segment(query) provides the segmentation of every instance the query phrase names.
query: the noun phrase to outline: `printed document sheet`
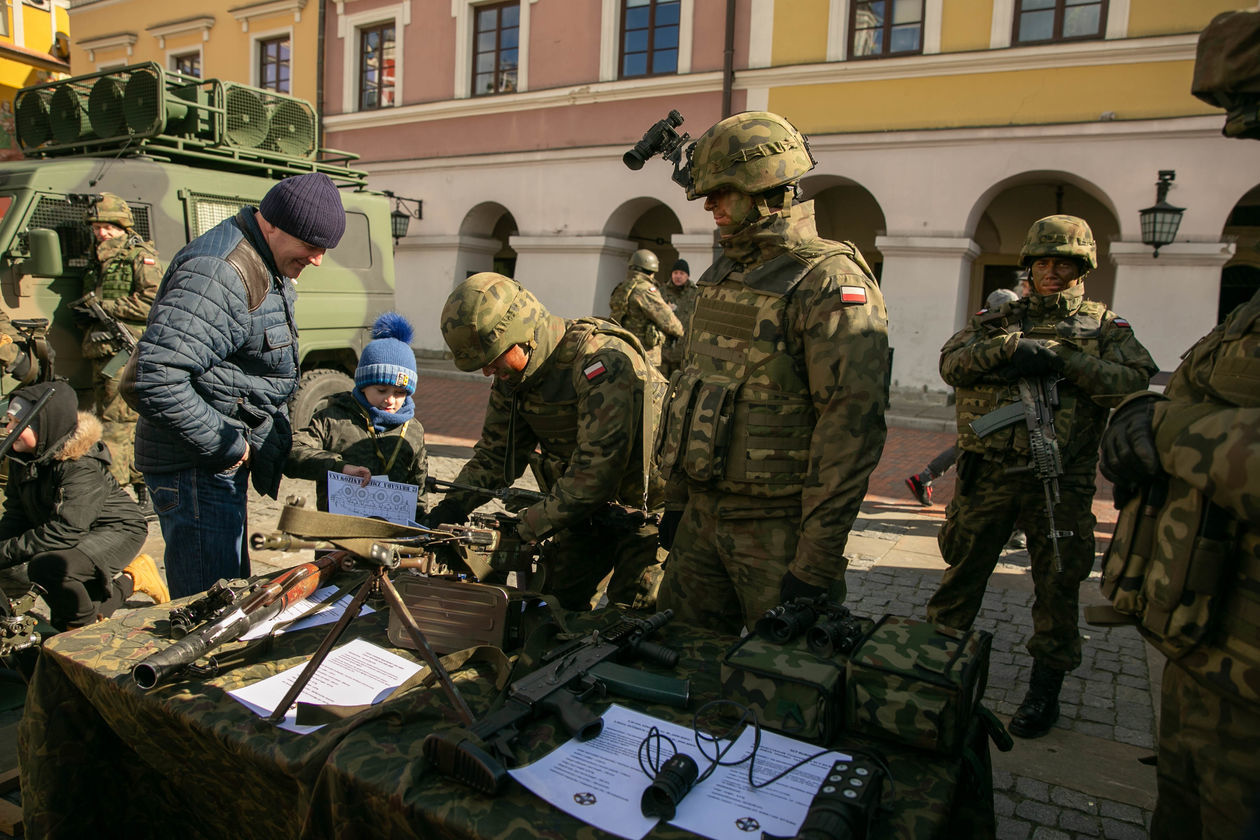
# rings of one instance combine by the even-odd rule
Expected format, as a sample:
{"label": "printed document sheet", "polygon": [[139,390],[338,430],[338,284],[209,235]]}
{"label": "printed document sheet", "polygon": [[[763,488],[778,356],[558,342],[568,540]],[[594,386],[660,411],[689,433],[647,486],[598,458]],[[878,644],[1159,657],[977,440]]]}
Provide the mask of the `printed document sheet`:
{"label": "printed document sheet", "polygon": [[379,518],[396,524],[407,525],[413,523],[416,516],[419,491],[418,485],[389,481],[386,476],[373,476],[366,487],[361,486],[361,479],[333,471],[327,471],[327,493],[330,513]]}

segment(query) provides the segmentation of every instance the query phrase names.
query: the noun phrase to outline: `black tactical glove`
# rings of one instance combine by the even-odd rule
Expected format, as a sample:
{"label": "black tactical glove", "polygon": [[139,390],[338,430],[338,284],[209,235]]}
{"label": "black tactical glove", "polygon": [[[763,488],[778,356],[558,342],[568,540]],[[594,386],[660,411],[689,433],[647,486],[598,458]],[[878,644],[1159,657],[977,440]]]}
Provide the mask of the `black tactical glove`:
{"label": "black tactical glove", "polygon": [[1043,376],[1060,370],[1062,366],[1062,361],[1055,352],[1040,342],[1032,339],[1020,338],[1013,353],[1011,362],[1016,371],[1022,376]]}
{"label": "black tactical glove", "polygon": [[1115,412],[1101,440],[1100,453],[1100,470],[1107,479],[1119,487],[1144,485],[1163,472],[1156,447],[1153,429],[1153,410],[1158,397],[1152,395],[1136,399],[1124,405]]}
{"label": "black tactical glove", "polygon": [[425,527],[434,528],[446,524],[461,524],[466,521],[467,514],[462,505],[452,499],[444,499],[430,510],[424,521]]}
{"label": "black tactical glove", "polygon": [[826,594],[828,590],[824,587],[811,585],[798,578],[789,570],[783,576],[780,586],[780,603],[785,603],[801,598],[815,599]]}
{"label": "black tactical glove", "polygon": [[668,551],[672,548],[683,511],[679,510],[665,510],[661,516],[658,526],[658,541],[660,546]]}
{"label": "black tactical glove", "polygon": [[14,379],[20,382],[24,380],[30,372],[32,365],[29,352],[21,351],[14,360],[8,367],[8,374]]}

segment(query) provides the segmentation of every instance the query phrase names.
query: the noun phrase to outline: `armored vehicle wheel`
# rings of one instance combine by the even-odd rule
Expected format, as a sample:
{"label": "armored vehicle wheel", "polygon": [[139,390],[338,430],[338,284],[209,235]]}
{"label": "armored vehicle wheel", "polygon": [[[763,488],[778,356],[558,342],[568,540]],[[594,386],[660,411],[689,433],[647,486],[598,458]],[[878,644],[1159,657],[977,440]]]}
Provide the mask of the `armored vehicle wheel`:
{"label": "armored vehicle wheel", "polygon": [[294,431],[306,428],[314,414],[329,398],[336,394],[353,390],[355,381],[343,371],[327,368],[318,368],[305,372],[301,377],[297,388],[289,403],[291,421]]}

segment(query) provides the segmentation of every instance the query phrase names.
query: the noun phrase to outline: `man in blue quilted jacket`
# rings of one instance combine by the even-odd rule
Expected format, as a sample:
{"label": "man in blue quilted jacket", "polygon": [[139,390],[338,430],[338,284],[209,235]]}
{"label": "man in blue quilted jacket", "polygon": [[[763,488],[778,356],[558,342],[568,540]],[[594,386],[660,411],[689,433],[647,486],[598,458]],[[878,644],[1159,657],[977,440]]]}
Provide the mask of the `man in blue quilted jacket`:
{"label": "man in blue quilted jacket", "polygon": [[308,173],[279,181],[256,207],[248,206],[186,245],[170,262],[136,353],[136,394],[139,416],[136,437],[136,465],[144,476],[164,537],[166,574],[173,598],[204,591],[219,579],[247,576],[250,570],[246,533],[247,488],[251,479],[258,493],[275,497],[293,436],[286,404],[299,378],[298,334],[294,319],[295,279],[308,265],[319,266],[326,250],[336,246],[345,230],[345,216],[336,185],[323,173]]}

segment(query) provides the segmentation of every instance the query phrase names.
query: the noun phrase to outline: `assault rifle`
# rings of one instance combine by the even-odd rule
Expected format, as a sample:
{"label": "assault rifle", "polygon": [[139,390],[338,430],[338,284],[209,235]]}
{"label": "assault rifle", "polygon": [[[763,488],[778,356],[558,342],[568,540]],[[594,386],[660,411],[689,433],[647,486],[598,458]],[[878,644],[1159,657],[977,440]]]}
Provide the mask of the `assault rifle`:
{"label": "assault rifle", "polygon": [[1043,484],[1046,511],[1054,558],[1054,571],[1061,574],[1063,570],[1058,543],[1059,538],[1072,536],[1074,532],[1057,530],[1054,518],[1055,505],[1060,501],[1058,480],[1063,474],[1062,458],[1053,423],[1053,409],[1058,406],[1057,380],[1051,377],[1020,378],[1018,384],[1025,421],[1027,426],[1030,451],[1030,467]]}
{"label": "assault rifle", "polygon": [[543,712],[554,712],[571,734],[584,742],[600,734],[603,722],[583,705],[583,701],[610,688],[630,697],[685,706],[689,699],[689,682],[651,675],[620,666],[611,661],[631,653],[668,668],[677,665],[678,652],[645,639],[674,617],[669,609],[646,619],[625,618],[604,631],[595,631],[562,647],[546,659],[546,664],[509,686],[506,704],[465,729],[428,734],[422,745],[423,756],[443,774],[488,795],[499,794],[507,778],[505,766],[513,763],[512,744],[524,723]]}
{"label": "assault rifle", "polygon": [[[546,498],[546,494],[525,488],[509,487],[490,490],[462,483],[444,481],[428,476],[425,485],[426,492],[448,492],[455,491],[475,493],[499,500],[510,511],[520,510]],[[593,523],[605,529],[632,531],[648,524],[659,524],[660,515],[626,505],[610,501],[594,510],[590,517]]]}
{"label": "assault rifle", "polygon": [[[237,640],[251,629],[274,617],[287,608],[314,593],[324,581],[338,569],[344,556],[343,552],[334,552],[284,571],[231,605],[226,613],[197,630],[184,636],[172,645],[147,657],[133,667],[132,678],[140,688],[147,690],[190,669],[194,662],[216,648]],[[212,661],[210,672],[216,670]]]}
{"label": "assault rifle", "polygon": [[99,299],[92,290],[71,304],[72,309],[86,310],[94,320],[98,322],[113,339],[121,347],[102,369],[102,374],[110,379],[121,370],[137,346],[137,340],[122,322],[101,307]]}

